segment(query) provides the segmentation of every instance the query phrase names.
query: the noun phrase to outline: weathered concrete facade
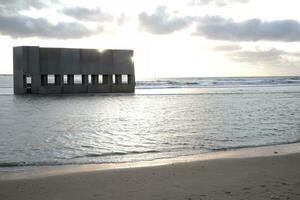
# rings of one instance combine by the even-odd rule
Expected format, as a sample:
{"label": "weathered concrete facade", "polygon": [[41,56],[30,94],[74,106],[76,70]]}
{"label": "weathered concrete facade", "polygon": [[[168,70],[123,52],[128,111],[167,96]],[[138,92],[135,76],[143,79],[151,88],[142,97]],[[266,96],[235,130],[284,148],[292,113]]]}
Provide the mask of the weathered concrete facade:
{"label": "weathered concrete facade", "polygon": [[100,51],[96,49],[82,49],[60,48],[41,48],[37,46],[21,46],[13,48],[14,70],[14,94],[21,94],[31,93],[36,94],[50,94],[73,93],[99,93],[122,92],[134,92],[135,86],[134,64],[132,60],[133,54],[133,50],[110,50]]}

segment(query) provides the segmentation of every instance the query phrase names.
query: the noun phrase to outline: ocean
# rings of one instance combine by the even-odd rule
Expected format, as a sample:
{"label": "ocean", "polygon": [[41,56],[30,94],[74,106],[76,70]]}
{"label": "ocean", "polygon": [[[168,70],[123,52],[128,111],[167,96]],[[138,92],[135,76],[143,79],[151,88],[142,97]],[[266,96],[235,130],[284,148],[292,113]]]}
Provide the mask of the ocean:
{"label": "ocean", "polygon": [[13,95],[12,75],[0,75],[0,171],[8,170],[22,167],[76,164],[108,163],[131,162],[205,153],[214,151],[300,142],[300,77],[259,77],[217,78],[166,78],[137,81],[136,94],[104,94],[40,95]]}

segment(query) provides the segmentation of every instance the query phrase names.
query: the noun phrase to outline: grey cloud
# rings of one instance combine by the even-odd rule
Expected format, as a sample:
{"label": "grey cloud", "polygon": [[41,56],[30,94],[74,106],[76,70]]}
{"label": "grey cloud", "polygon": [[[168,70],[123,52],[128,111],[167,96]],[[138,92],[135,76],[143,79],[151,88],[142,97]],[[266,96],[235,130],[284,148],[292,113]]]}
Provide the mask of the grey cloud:
{"label": "grey cloud", "polygon": [[279,66],[300,66],[300,53],[294,53],[288,52],[274,48],[268,50],[245,51],[241,51],[237,52],[229,53],[226,55],[234,61],[242,63],[246,63],[254,65],[270,66],[274,67]]}
{"label": "grey cloud", "polygon": [[220,45],[213,48],[214,51],[235,51],[240,50],[243,48],[239,45],[233,44],[229,44],[227,45]]}
{"label": "grey cloud", "polygon": [[189,3],[189,5],[198,5],[196,6],[202,5],[200,6],[205,5],[215,5],[220,7],[225,6],[236,3],[247,3],[250,1],[248,0],[191,0]]}
{"label": "grey cloud", "polygon": [[156,34],[169,34],[183,29],[187,27],[193,22],[192,17],[171,17],[166,11],[166,7],[164,6],[159,6],[153,14],[148,14],[144,12],[140,14],[139,15],[139,21],[141,29],[148,32]]}
{"label": "grey cloud", "polygon": [[61,10],[62,13],[66,15],[74,18],[78,20],[87,21],[99,21],[97,22],[111,21],[113,20],[113,16],[109,14],[104,12],[99,8],[92,9],[81,7],[68,7]]}
{"label": "grey cloud", "polygon": [[42,38],[67,39],[87,37],[101,32],[104,30],[101,26],[96,27],[93,31],[82,24],[77,22],[60,22],[56,24],[50,23],[47,19],[43,18],[34,18],[27,16],[22,15],[17,12],[30,9],[32,8],[39,9],[47,8],[50,4],[60,3],[59,0],[0,0],[0,35],[7,35],[13,38],[39,37]]}
{"label": "grey cloud", "polygon": [[263,21],[259,19],[251,19],[239,22],[235,22],[232,18],[224,18],[220,16],[211,16],[195,17],[191,16],[173,17],[168,13],[166,11],[166,7],[159,6],[153,14],[148,14],[144,12],[139,15],[140,28],[145,31],[155,34],[169,34],[186,28],[196,22],[196,31],[192,34],[195,35],[202,36],[212,40],[235,41],[272,41],[295,42],[300,41],[300,23],[295,20],[285,20]]}
{"label": "grey cloud", "polygon": [[83,25],[79,23],[73,22],[61,22],[57,24],[53,24],[49,23],[46,19],[42,18],[38,18],[36,19],[21,15],[17,15],[15,16],[0,16],[0,33],[3,35],[8,35],[14,38],[36,37],[47,38],[64,39],[79,38],[89,36],[101,32],[101,27],[99,27],[95,30],[91,30],[87,28]]}
{"label": "grey cloud", "polygon": [[300,41],[300,23],[295,20],[283,20],[267,21],[263,21],[259,19],[252,19],[240,22],[235,22],[231,19],[223,18],[219,16],[207,16],[199,19],[195,35],[200,35],[205,37],[209,39],[217,40],[238,41],[257,41],[261,40],[272,41],[282,41],[289,42]]}
{"label": "grey cloud", "polygon": [[6,13],[11,14],[11,12],[17,12],[22,10],[26,10],[31,8],[40,9],[47,7],[50,4],[60,2],[57,0],[0,0],[0,9],[1,13]]}

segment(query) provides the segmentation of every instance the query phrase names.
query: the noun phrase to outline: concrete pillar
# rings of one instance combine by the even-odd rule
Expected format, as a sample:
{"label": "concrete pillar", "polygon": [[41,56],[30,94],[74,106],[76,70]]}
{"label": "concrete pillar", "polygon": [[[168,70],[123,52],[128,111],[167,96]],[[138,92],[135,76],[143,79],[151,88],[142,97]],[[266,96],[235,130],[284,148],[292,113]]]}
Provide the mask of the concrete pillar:
{"label": "concrete pillar", "polygon": [[[35,94],[40,92],[40,88],[42,83],[41,79],[41,75],[39,74],[33,74],[32,77],[32,83],[31,87],[32,89],[32,93],[36,93]],[[47,85],[47,80],[46,83]]]}
{"label": "concrete pillar", "polygon": [[115,84],[118,85],[122,84],[122,75],[120,74],[116,74],[115,77]]}
{"label": "concrete pillar", "polygon": [[105,74],[104,76],[103,74],[103,84],[108,85],[112,85],[112,75]]}
{"label": "concrete pillar", "polygon": [[88,85],[88,75],[82,75],[82,85]]}
{"label": "concrete pillar", "polygon": [[60,75],[56,74],[55,77],[55,85],[62,85],[63,82],[62,75]]}
{"label": "concrete pillar", "polygon": [[72,75],[68,74],[67,77],[67,84],[70,85],[74,85],[74,75]]}
{"label": "concrete pillar", "polygon": [[98,83],[98,75],[92,75],[92,85],[97,85]]}
{"label": "concrete pillar", "polygon": [[[40,61],[40,54],[39,47],[28,47],[28,67],[29,73],[27,73],[28,75],[30,74],[32,78],[31,88],[31,92],[34,93],[39,93],[40,91],[41,84],[41,80]],[[47,85],[47,80],[46,83],[45,85]]]}
{"label": "concrete pillar", "polygon": [[128,84],[134,84],[135,83],[135,79],[134,75],[128,74]]}
{"label": "concrete pillar", "polygon": [[14,87],[14,93],[17,94],[25,94],[26,92],[25,88],[24,87],[24,75],[23,68],[26,66],[27,62],[24,57],[23,54],[23,48],[21,47],[17,47],[19,48],[14,47],[13,50],[13,69],[14,77],[13,75]]}
{"label": "concrete pillar", "polygon": [[26,92],[26,88],[24,86],[25,79],[23,75],[23,72],[21,71],[17,71],[19,72],[14,71],[14,93],[17,94],[25,94]]}
{"label": "concrete pillar", "polygon": [[27,87],[26,76],[27,75],[23,75],[23,87],[26,88]]}
{"label": "concrete pillar", "polygon": [[46,75],[41,75],[41,85],[43,86],[47,86],[48,84],[48,76]]}

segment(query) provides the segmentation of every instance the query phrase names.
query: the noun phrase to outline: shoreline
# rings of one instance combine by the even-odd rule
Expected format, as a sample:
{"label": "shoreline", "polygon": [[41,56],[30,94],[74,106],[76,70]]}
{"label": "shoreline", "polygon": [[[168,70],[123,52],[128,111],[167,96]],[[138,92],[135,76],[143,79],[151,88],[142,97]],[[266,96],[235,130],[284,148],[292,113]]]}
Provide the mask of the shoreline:
{"label": "shoreline", "polygon": [[11,200],[20,199],[43,200],[63,199],[67,200],[122,199],[127,200],[143,199],[160,200],[164,199],[181,200],[241,199],[260,200],[268,199],[273,200],[284,199],[289,200],[300,199],[300,152],[299,144],[289,148],[291,149],[296,148],[293,152],[287,151],[288,147],[278,146],[274,148],[260,149],[249,149],[245,151],[233,152],[224,152],[226,156],[223,155],[209,157],[191,161],[187,158],[180,160],[183,162],[177,162],[155,165],[137,166],[122,168],[116,168],[105,170],[98,167],[78,168],[72,172],[63,170],[64,173],[51,173],[47,176],[33,176],[24,178],[0,180],[0,199]]}
{"label": "shoreline", "polygon": [[[283,144],[267,146],[249,147],[226,150],[223,150],[198,154],[188,155],[169,158],[163,158],[151,160],[139,161],[132,162],[110,163],[88,164],[70,164],[66,165],[46,166],[35,166],[13,167],[8,167],[9,170],[0,171],[0,181],[10,180],[25,179],[33,179],[72,174],[89,172],[104,171],[115,170],[120,169],[143,168],[159,166],[171,165],[185,163],[189,163],[201,161],[225,159],[241,159],[265,157],[278,156],[283,155],[296,154],[300,154],[300,142],[297,143]],[[14,168],[14,170],[10,170],[10,169]]]}

